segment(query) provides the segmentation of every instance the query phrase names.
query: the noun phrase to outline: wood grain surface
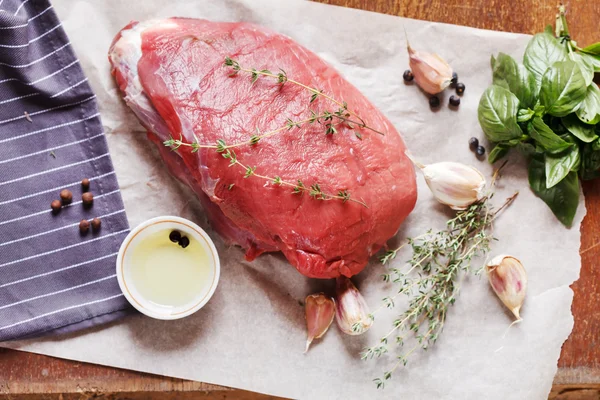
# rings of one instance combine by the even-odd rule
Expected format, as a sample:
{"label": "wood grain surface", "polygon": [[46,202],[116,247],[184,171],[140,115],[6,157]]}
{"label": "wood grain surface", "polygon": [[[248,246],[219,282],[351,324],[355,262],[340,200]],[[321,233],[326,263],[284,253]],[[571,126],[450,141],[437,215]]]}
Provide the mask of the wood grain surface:
{"label": "wood grain surface", "polygon": [[[205,399],[256,400],[277,399],[273,397],[201,383],[168,378],[7,350],[0,350],[0,395],[14,399],[73,399],[77,398],[178,399],[198,398]],[[584,184],[588,213],[583,223],[581,249],[582,263],[581,278],[572,286],[575,293],[572,308],[575,320],[573,332],[563,347],[554,388],[549,398],[559,400],[588,400],[600,398],[600,187],[599,181]],[[534,34],[542,30],[549,22],[553,24],[557,3],[553,0],[317,0],[324,3],[413,18],[496,30]],[[582,46],[599,40],[600,0],[573,0],[565,2],[569,16],[571,36]]]}

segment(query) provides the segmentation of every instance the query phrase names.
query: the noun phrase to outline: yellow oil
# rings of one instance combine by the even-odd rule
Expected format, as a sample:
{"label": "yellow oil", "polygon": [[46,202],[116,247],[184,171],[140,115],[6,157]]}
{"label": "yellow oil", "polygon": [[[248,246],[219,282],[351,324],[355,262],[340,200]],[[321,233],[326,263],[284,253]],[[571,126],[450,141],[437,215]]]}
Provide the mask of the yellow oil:
{"label": "yellow oil", "polygon": [[163,307],[178,307],[186,305],[198,299],[198,295],[206,291],[207,286],[211,285],[211,266],[209,257],[203,246],[190,236],[186,235],[190,240],[189,246],[183,248],[176,243],[171,242],[169,238],[170,231],[164,230],[149,235],[136,245],[132,252],[131,261],[131,275],[132,281],[138,291],[146,300]]}

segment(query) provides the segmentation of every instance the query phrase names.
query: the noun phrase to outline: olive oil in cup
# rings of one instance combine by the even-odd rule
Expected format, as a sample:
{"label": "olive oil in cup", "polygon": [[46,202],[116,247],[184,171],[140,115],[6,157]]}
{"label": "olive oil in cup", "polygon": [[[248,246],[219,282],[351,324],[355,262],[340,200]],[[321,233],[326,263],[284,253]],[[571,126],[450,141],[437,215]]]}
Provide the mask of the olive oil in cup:
{"label": "olive oil in cup", "polygon": [[214,293],[219,279],[220,267],[218,255],[211,239],[202,229],[192,222],[182,218],[166,216],[148,220],[131,231],[122,244],[117,258],[117,276],[120,287],[128,301],[139,311],[148,316],[159,319],[177,319],[190,315],[204,306]]}

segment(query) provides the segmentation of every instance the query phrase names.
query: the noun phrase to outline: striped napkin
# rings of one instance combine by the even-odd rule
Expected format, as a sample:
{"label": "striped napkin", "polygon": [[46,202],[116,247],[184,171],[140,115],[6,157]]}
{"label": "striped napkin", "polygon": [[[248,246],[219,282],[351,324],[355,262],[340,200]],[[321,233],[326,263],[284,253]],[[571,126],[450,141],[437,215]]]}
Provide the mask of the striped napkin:
{"label": "striped napkin", "polygon": [[[0,0],[0,341],[39,335],[53,331],[70,331],[113,320],[128,312],[129,307],[119,288],[115,274],[116,252],[129,229],[117,181],[108,150],[94,95],[55,13],[47,0]],[[59,192],[66,188],[73,192],[73,202],[55,215],[50,210],[51,201],[59,198]],[[81,181],[84,177],[91,179],[90,190],[94,195],[94,207],[85,210],[81,203]],[[101,218],[102,224],[100,231],[81,235],[78,226],[81,219]]]}

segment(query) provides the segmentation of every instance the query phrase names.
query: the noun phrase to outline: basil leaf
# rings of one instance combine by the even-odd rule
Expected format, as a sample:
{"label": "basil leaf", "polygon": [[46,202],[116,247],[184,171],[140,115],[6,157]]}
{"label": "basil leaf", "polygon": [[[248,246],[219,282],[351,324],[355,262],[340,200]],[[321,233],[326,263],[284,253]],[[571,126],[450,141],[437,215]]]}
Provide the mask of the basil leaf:
{"label": "basil leaf", "polygon": [[536,153],[536,148],[531,143],[527,143],[521,142],[516,147],[524,156],[528,158],[532,156]]}
{"label": "basil leaf", "polygon": [[585,59],[592,65],[595,72],[600,72],[600,55],[593,55],[585,53],[580,52],[577,54],[579,54]]}
{"label": "basil leaf", "polygon": [[516,96],[506,89],[496,85],[492,85],[485,90],[480,100],[478,111],[478,118],[481,126],[487,138],[493,142],[499,142],[520,137],[523,133],[517,122],[517,116],[519,101]]}
{"label": "basil leaf", "polygon": [[561,156],[555,156],[548,154],[545,155],[545,163],[546,185],[547,188],[551,188],[563,180],[572,170],[576,170],[580,161],[579,150],[577,146],[572,146],[570,150]]}
{"label": "basil leaf", "polygon": [[590,85],[593,81],[594,75],[594,66],[587,57],[586,57],[581,53],[570,53],[569,58],[573,61],[577,63],[579,67],[585,82],[586,87]]}
{"label": "basil leaf", "polygon": [[576,113],[580,120],[587,124],[594,125],[600,123],[600,90],[596,84],[591,84],[587,89],[586,95]]}
{"label": "basil leaf", "polygon": [[503,53],[499,53],[492,66],[493,78],[493,84],[509,89],[512,93],[516,95],[519,100],[522,107],[533,107],[537,99],[537,86],[535,78],[523,65],[518,63],[511,57]]}
{"label": "basil leaf", "polygon": [[518,112],[517,117],[517,121],[520,122],[526,122],[530,120],[535,115],[535,111],[534,111],[530,109],[520,109]]}
{"label": "basil leaf", "polygon": [[575,114],[569,114],[567,117],[563,117],[561,121],[564,127],[572,134],[580,140],[586,143],[592,142],[598,138],[596,134],[593,126],[582,123],[579,119]]}
{"label": "basil leaf", "polygon": [[548,68],[556,62],[566,60],[567,58],[567,50],[550,34],[546,32],[536,34],[529,42],[525,52],[523,61],[525,66],[534,76],[539,88],[542,77]]}
{"label": "basil leaf", "polygon": [[529,135],[544,149],[549,152],[556,154],[566,150],[573,145],[567,142],[553,132],[549,126],[539,117],[535,116],[528,125]]}
{"label": "basil leaf", "polygon": [[589,180],[594,179],[600,177],[600,149],[596,148],[596,144],[598,140],[591,145],[584,146],[583,151],[582,160],[582,164],[580,172],[581,177],[585,180]]}
{"label": "basil leaf", "polygon": [[589,54],[595,55],[599,55],[600,57],[600,42],[596,42],[598,43],[593,44],[582,49],[580,50],[583,52]]}
{"label": "basil leaf", "polygon": [[545,107],[540,104],[539,105],[539,100],[534,107],[534,109],[533,110],[536,115],[540,116],[540,117],[544,115],[546,111],[545,112]]}
{"label": "basil leaf", "polygon": [[579,182],[576,172],[569,172],[566,177],[553,187],[549,188],[546,187],[546,180],[544,163],[536,159],[532,159],[529,165],[529,184],[534,193],[546,203],[561,223],[568,227],[572,224],[578,206],[579,198]]}
{"label": "basil leaf", "polygon": [[547,113],[552,115],[561,117],[577,110],[586,96],[586,87],[584,78],[578,65],[574,62],[569,60],[553,64],[542,77],[542,83],[540,91],[540,102],[545,108]]}
{"label": "basil leaf", "polygon": [[590,144],[584,145],[582,149],[582,165],[580,173],[582,179],[587,180],[594,179],[600,177],[600,149],[596,141]]}
{"label": "basil leaf", "polygon": [[488,163],[492,164],[499,160],[507,155],[511,147],[505,144],[501,143],[499,144],[498,144],[491,150],[488,159]]}

